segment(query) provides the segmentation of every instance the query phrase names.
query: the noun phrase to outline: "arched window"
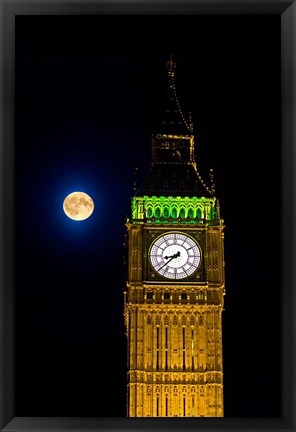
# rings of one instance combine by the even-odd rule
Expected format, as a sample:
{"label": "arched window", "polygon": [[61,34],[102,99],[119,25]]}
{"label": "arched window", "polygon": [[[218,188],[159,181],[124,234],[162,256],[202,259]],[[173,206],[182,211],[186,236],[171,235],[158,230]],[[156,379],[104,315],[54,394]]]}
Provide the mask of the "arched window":
{"label": "arched window", "polygon": [[154,211],[154,216],[156,217],[160,217],[160,212],[161,214],[160,209],[160,207],[156,207]]}
{"label": "arched window", "polygon": [[147,209],[146,215],[148,218],[152,217],[153,214],[152,209],[153,208],[149,207]]}
{"label": "arched window", "polygon": [[203,218],[202,209],[200,208],[198,208],[197,212],[197,216],[200,220],[201,219]]}
{"label": "arched window", "polygon": [[190,207],[188,211],[188,217],[190,218],[194,218],[194,213],[193,208]]}
{"label": "arched window", "polygon": [[179,216],[182,218],[185,218],[185,209],[183,206],[180,210]]}
{"label": "arched window", "polygon": [[174,218],[178,217],[177,216],[177,208],[176,207],[172,207],[171,212],[171,216]]}
{"label": "arched window", "polygon": [[163,217],[168,218],[169,216],[169,208],[168,207],[164,207],[163,212]]}

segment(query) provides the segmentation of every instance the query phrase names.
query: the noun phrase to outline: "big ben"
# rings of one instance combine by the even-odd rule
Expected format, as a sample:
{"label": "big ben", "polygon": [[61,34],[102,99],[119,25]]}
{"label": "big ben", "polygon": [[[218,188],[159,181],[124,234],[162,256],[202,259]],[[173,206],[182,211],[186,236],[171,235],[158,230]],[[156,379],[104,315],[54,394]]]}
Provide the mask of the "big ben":
{"label": "big ben", "polygon": [[215,194],[214,176],[211,169],[208,183],[201,177],[195,157],[194,138],[192,120],[184,115],[178,99],[175,82],[176,64],[171,56],[167,64],[167,97],[162,123],[152,136],[150,169],[146,179],[140,187],[136,189],[131,206],[131,217],[126,220],[127,236],[127,280],[124,303],[124,311],[128,349],[127,417],[224,417],[223,393],[222,323],[225,289],[224,264],[224,222],[220,215],[219,202]]}

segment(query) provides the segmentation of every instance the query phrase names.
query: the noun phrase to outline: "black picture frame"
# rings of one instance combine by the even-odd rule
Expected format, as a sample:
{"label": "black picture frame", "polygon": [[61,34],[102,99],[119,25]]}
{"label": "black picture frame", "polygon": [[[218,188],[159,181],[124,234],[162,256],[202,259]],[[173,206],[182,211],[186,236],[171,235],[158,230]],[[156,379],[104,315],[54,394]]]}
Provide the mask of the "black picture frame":
{"label": "black picture frame", "polygon": [[[1,235],[0,239],[1,255],[1,318],[0,331],[1,335],[0,364],[1,377],[0,384],[0,412],[1,430],[6,431],[13,431],[106,430],[160,430],[164,431],[201,429],[205,432],[209,430],[259,430],[292,431],[296,428],[294,403],[295,397],[295,310],[294,277],[295,260],[294,247],[295,242],[294,223],[295,208],[294,185],[294,178],[295,108],[295,54],[296,8],[295,1],[259,1],[232,1],[216,0],[183,2],[161,1],[157,2],[147,1],[128,2],[98,1],[84,2],[84,0],[56,2],[43,1],[33,2],[26,1],[14,2],[2,0],[0,4],[1,8],[1,49],[2,53],[1,72],[2,95],[1,114]],[[14,388],[14,53],[15,15],[22,14],[34,15],[49,14],[102,14],[112,14],[243,14],[247,15],[274,14],[281,16],[282,33],[282,113],[281,117],[282,129],[282,205],[282,350],[282,392],[281,417],[267,418],[143,419],[113,418],[57,418],[15,417]]]}

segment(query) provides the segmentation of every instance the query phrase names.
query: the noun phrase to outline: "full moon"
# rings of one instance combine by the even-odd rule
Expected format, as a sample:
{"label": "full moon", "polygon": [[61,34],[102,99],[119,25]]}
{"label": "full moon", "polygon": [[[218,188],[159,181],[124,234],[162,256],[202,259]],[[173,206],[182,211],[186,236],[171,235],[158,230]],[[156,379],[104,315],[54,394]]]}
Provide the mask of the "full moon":
{"label": "full moon", "polygon": [[73,192],[66,197],[63,203],[63,209],[66,215],[71,219],[77,221],[81,221],[86,219],[90,217],[93,212],[94,208],[94,202],[90,196],[83,192]]}

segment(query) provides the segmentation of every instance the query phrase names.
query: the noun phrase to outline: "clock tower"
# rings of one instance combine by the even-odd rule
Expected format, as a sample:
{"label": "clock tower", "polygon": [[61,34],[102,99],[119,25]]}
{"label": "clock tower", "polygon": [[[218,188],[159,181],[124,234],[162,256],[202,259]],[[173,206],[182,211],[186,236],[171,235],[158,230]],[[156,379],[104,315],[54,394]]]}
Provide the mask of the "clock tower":
{"label": "clock tower", "polygon": [[219,202],[215,195],[213,170],[210,170],[209,186],[201,179],[195,159],[193,126],[190,118],[186,119],[180,107],[175,86],[175,64],[171,56],[167,64],[168,79],[167,102],[162,124],[152,136],[152,154],[149,172],[143,185],[137,189],[132,199],[131,218],[126,219],[127,235],[127,281],[124,302],[124,313],[128,347],[128,386],[127,417],[223,417],[222,313],[225,293],[224,266],[224,222],[220,216]]}

